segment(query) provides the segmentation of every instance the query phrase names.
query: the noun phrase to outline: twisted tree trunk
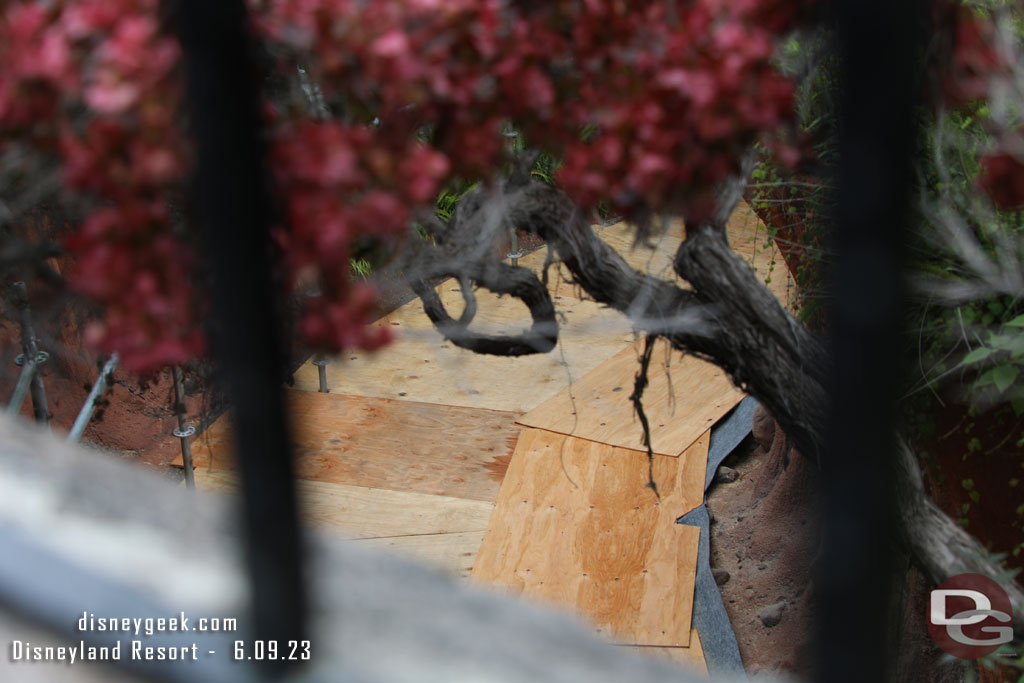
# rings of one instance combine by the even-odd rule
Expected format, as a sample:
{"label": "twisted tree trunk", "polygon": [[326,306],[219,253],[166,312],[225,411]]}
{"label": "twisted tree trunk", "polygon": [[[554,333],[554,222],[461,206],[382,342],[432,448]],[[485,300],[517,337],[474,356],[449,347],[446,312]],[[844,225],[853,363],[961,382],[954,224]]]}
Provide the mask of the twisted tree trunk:
{"label": "twisted tree trunk", "polygon": [[[438,330],[454,343],[479,353],[518,355],[549,350],[558,334],[548,291],[530,270],[505,264],[498,270],[493,252],[484,246],[505,221],[544,237],[556,258],[566,265],[574,280],[591,298],[627,315],[637,330],[666,337],[674,347],[713,362],[728,373],[736,385],[759,400],[777,420],[800,453],[822,466],[828,459],[824,435],[829,406],[826,384],[830,361],[822,344],[787,312],[747,263],[729,247],[725,224],[741,197],[744,180],[736,179],[722,188],[717,210],[707,222],[690,227],[673,260],[676,274],[690,285],[689,289],[635,270],[592,230],[589,217],[558,189],[519,173],[499,187],[479,188],[466,197],[449,226],[432,225],[440,246],[425,246],[407,263],[408,274]],[[965,570],[996,576],[1003,572],[979,543],[948,518],[927,498],[914,456],[905,448],[889,472],[900,492],[900,528],[892,530],[918,564],[936,584]],[[461,287],[468,304],[459,322],[449,316],[425,279],[445,274],[521,298],[534,316],[534,328],[520,336],[484,337],[468,329],[475,310],[470,287]],[[1014,632],[1024,637],[1024,593],[1014,584],[1007,587],[1015,609]]]}

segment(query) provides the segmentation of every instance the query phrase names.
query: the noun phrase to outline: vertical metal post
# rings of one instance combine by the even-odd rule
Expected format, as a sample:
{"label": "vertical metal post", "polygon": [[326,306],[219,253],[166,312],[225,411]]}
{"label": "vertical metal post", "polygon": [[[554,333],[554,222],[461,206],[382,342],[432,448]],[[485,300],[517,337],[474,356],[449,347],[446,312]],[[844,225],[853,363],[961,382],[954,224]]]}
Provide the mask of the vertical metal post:
{"label": "vertical metal post", "polygon": [[519,258],[523,255],[519,251],[517,230],[513,225],[509,227],[510,241],[510,252],[508,256],[511,260],[513,266],[517,266]]}
{"label": "vertical metal post", "polygon": [[891,548],[896,496],[889,473],[895,452],[894,418],[897,404],[904,319],[904,255],[913,180],[912,161],[916,143],[917,95],[928,10],[921,0],[896,3],[873,0],[843,0],[833,5],[842,60],[835,243],[834,290],[831,314],[832,374],[829,395],[832,401],[823,484],[825,531],[815,589],[819,597],[817,635],[819,660],[815,680],[830,683],[852,683],[893,680],[886,617],[894,593],[892,582],[898,564]]}
{"label": "vertical metal post", "polygon": [[[512,265],[517,266],[519,258],[522,256],[519,249],[516,227],[508,224],[510,251],[505,257],[511,259]],[[501,133],[506,139],[506,148],[510,158],[514,159],[517,155],[517,140],[520,133],[514,128],[509,126]]]}
{"label": "vertical metal post", "polygon": [[117,365],[119,358],[119,354],[114,352],[102,369],[75,421],[68,435],[66,441],[73,444],[80,438],[91,418],[95,408],[96,401],[107,388],[107,380]]}
{"label": "vertical metal post", "polygon": [[[21,330],[21,342],[27,370],[31,361],[40,364],[45,361],[46,357],[41,357],[31,315],[25,282],[13,282],[12,289],[12,302],[19,311]],[[33,410],[35,421],[48,425],[49,419],[48,405],[41,373],[39,367],[32,367],[30,390],[33,403]]]}
{"label": "vertical metal post", "polygon": [[24,354],[20,354],[16,360],[16,364],[21,365],[22,369],[15,387],[7,407],[7,415],[13,417],[19,414],[25,398],[28,393],[30,385],[38,367],[38,358],[30,358],[26,359]]}
{"label": "vertical metal post", "polygon": [[330,362],[318,354],[311,363],[318,367],[319,387],[319,393],[329,393],[329,389],[327,384],[326,369],[326,365]]}
{"label": "vertical metal post", "polygon": [[179,438],[184,469],[186,486],[190,489],[195,489],[193,461],[189,438],[195,433],[195,428],[187,424],[187,417],[182,369],[178,366],[174,366],[172,370],[174,383],[175,405],[175,411],[177,416],[178,426],[172,433]]}
{"label": "vertical metal post", "polygon": [[[282,386],[287,367],[279,292],[272,277],[270,224],[273,217],[266,164],[266,138],[262,129],[259,73],[252,59],[254,53],[246,4],[243,0],[182,0],[171,4],[182,49],[196,159],[193,214],[205,247],[203,253],[211,279],[211,352],[222,378],[226,399],[232,405],[241,488],[242,520],[252,597],[253,640],[286,642],[306,638],[308,605],[303,568],[305,551],[300,523],[288,421]],[[303,664],[290,659],[259,662],[267,675],[279,679]]]}

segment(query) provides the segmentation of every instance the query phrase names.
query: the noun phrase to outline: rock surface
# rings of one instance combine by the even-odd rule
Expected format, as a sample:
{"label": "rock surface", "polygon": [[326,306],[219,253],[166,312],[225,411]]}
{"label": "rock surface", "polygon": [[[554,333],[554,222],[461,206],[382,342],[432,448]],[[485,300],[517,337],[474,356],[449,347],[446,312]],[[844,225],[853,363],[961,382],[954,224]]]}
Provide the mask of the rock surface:
{"label": "rock surface", "polygon": [[758,613],[758,617],[765,627],[770,628],[776,626],[781,622],[787,603],[784,601],[780,601],[764,608]]}
{"label": "rock surface", "polygon": [[720,483],[731,483],[736,481],[739,477],[738,471],[730,467],[722,466],[718,468],[716,476],[716,481]]}

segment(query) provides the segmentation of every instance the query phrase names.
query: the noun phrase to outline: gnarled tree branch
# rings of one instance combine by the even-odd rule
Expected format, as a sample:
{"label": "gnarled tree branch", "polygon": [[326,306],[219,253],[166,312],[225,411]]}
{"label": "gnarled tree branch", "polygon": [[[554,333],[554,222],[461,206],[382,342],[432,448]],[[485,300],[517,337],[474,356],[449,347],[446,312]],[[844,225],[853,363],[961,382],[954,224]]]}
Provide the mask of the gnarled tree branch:
{"label": "gnarled tree branch", "polygon": [[[820,461],[825,458],[824,428],[829,403],[825,388],[830,363],[822,345],[787,312],[746,263],[728,244],[725,222],[738,201],[742,182],[737,180],[719,193],[720,204],[708,222],[692,227],[674,257],[675,272],[691,286],[689,290],[631,268],[620,255],[595,234],[586,215],[559,189],[533,179],[520,179],[501,188],[481,188],[467,196],[466,208],[450,227],[437,227],[444,261],[429,273],[467,276],[498,291],[522,298],[535,314],[534,330],[549,314],[550,301],[534,289],[543,286],[530,272],[530,281],[515,268],[503,264],[483,245],[494,231],[495,216],[543,236],[577,283],[590,297],[627,315],[639,330],[664,336],[677,348],[705,358],[723,368],[737,384],[766,406],[801,453]],[[901,526],[897,533],[917,563],[936,584],[963,571],[997,576],[1001,570],[985,554],[981,545],[937,508],[926,493],[913,455],[903,446],[893,474],[900,492]],[[464,326],[433,309],[441,305],[432,287],[417,285],[429,314],[442,334],[463,347]],[[1007,587],[1014,605],[1016,634],[1024,637],[1024,593],[1017,585]],[[538,352],[542,347],[516,340],[508,347],[524,353]],[[558,328],[551,326],[544,342],[553,344]],[[514,284],[501,287],[494,278],[509,277]],[[493,339],[479,343],[484,347],[498,342]]]}
{"label": "gnarled tree branch", "polygon": [[[438,330],[453,344],[476,353],[509,356],[549,352],[557,343],[558,329],[553,303],[546,287],[530,269],[504,263],[495,256],[493,247],[496,235],[503,222],[503,203],[500,197],[488,197],[478,190],[463,198],[448,225],[431,216],[420,217],[437,245],[418,242],[407,257],[405,268],[412,289],[423,301],[425,312]],[[477,312],[471,282],[500,295],[508,294],[521,300],[528,308],[533,320],[532,328],[515,335],[490,335],[470,330],[469,325]],[[431,283],[446,277],[454,277],[460,281],[465,308],[458,321],[453,319],[444,306]]]}
{"label": "gnarled tree branch", "polygon": [[774,415],[804,455],[821,458],[827,399],[823,383],[828,369],[827,356],[818,341],[787,313],[775,297],[760,283],[750,266],[729,247],[724,225],[740,194],[725,189],[719,196],[722,202],[709,222],[689,230],[673,261],[677,273],[693,287],[689,290],[634,270],[611,248],[595,235],[585,215],[558,189],[535,180],[512,188],[504,198],[510,220],[516,225],[542,235],[572,274],[573,279],[594,299],[628,315],[639,330],[664,335],[673,346],[712,361],[730,374],[735,383],[759,399]]}
{"label": "gnarled tree branch", "polygon": [[[937,584],[953,576],[964,573],[975,573],[990,577],[1000,576],[1004,571],[979,542],[945,514],[927,495],[916,456],[904,441],[897,447],[894,468],[895,484],[900,494],[897,498],[900,539],[920,568]],[[1024,592],[1019,585],[1011,581],[1003,584],[1013,606],[1013,628],[1018,639],[1024,639]]]}

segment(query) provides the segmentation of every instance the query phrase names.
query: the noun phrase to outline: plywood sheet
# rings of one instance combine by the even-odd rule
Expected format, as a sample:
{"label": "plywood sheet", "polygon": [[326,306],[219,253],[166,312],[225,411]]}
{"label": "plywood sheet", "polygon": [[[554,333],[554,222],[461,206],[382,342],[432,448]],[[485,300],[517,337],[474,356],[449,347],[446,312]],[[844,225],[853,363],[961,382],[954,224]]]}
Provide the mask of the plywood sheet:
{"label": "plywood sheet", "polygon": [[428,566],[462,580],[468,580],[484,535],[482,531],[453,533],[371,539],[352,541],[355,543],[388,551],[412,561]]}
{"label": "plywood sheet", "polygon": [[[659,340],[653,354],[648,376],[649,384],[643,395],[643,406],[651,427],[651,441],[654,452],[665,455],[679,455],[723,415],[742,399],[743,395],[719,368],[702,360],[669,349],[664,340]],[[546,401],[519,419],[520,424],[545,429],[625,448],[642,449],[642,428],[630,400],[639,366],[639,350],[629,347],[607,360],[569,387]]]}
{"label": "plywood sheet", "polygon": [[[355,352],[332,358],[327,370],[330,392],[525,413],[630,343],[633,337],[629,322],[622,314],[572,296],[572,287],[562,282],[553,300],[559,315],[560,345],[549,353],[513,358],[477,355],[446,342],[426,317],[419,298],[410,302],[375,324],[390,326],[397,336],[396,341],[375,354]],[[532,324],[527,309],[519,300],[509,297],[500,298],[484,290],[476,290],[478,312],[472,328],[493,333],[516,334]],[[451,315],[458,317],[463,307],[459,284],[449,280],[437,288]],[[294,374],[296,388],[315,392],[319,386],[317,368],[308,362]]]}
{"label": "plywood sheet", "polygon": [[[514,413],[364,397],[289,391],[288,402],[295,441],[296,473],[299,478],[354,485],[494,502],[519,432]],[[216,469],[233,469],[230,413],[217,421],[193,443],[195,466]]]}
{"label": "plywood sheet", "polygon": [[675,664],[685,669],[692,674],[696,672],[707,675],[708,671],[699,635],[696,629],[691,629],[690,646],[688,647],[619,646],[641,655],[655,657]]}
{"label": "plywood sheet", "polygon": [[[493,503],[450,497],[299,479],[296,484],[303,519],[317,527],[338,530],[353,538],[374,538],[410,535],[444,534],[485,531],[494,508]],[[238,493],[238,478],[234,471],[201,468],[195,471],[196,489],[202,492],[217,492]]]}
{"label": "plywood sheet", "polygon": [[728,235],[731,247],[752,265],[758,276],[786,307],[792,309],[795,303],[795,283],[780,250],[762,222],[745,201],[741,201],[731,216],[727,226]]}
{"label": "plywood sheet", "polygon": [[523,430],[473,572],[473,579],[535,598],[575,607],[601,632],[624,644],[671,646],[689,645],[699,529],[676,524],[676,519],[702,502],[709,436],[705,433],[682,457],[655,456],[653,471],[661,499],[648,487],[648,462],[646,454],[538,429]]}
{"label": "plywood sheet", "polygon": [[[644,243],[635,244],[636,231],[632,224],[621,222],[607,226],[595,226],[594,229],[598,237],[616,250],[631,267],[659,278],[683,284],[676,276],[672,264],[672,260],[682,240],[681,221],[672,221],[667,231],[651,236]],[[572,279],[564,266],[549,269],[549,289],[561,293],[568,291],[578,298],[588,298],[568,284]],[[528,254],[519,260],[519,265],[540,273],[547,256],[548,248],[544,246]]]}
{"label": "plywood sheet", "polygon": [[635,244],[636,230],[632,225],[622,222],[598,230],[599,237],[613,248],[634,268],[655,277],[675,282],[681,285],[685,284],[676,276],[672,262],[675,254],[682,240],[673,230],[660,234],[653,234],[644,243]]}

